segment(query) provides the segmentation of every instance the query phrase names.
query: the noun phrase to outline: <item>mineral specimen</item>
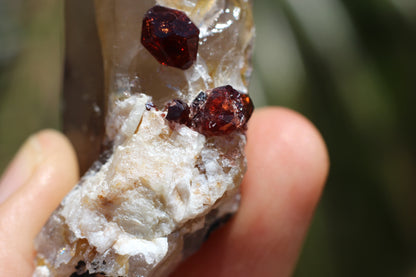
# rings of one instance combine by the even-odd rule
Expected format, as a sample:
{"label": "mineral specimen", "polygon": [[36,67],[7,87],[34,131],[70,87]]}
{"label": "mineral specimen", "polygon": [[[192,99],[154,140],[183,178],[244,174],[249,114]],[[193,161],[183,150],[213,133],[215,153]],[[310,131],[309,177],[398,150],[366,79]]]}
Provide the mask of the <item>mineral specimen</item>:
{"label": "mineral specimen", "polygon": [[172,100],[172,101],[168,103],[168,111],[166,117],[165,117],[167,120],[179,122],[179,123],[184,124],[188,123],[190,119],[189,120],[190,111],[189,107],[187,104],[180,100]]}
{"label": "mineral specimen", "polygon": [[[254,109],[253,103],[248,95],[240,93],[228,85],[228,86],[219,87],[214,89],[208,93],[208,96],[203,95],[199,95],[193,103],[193,126],[201,133],[207,136],[214,135],[221,135],[228,134],[236,130],[244,130],[249,119]],[[201,101],[201,99],[206,98],[206,101]]]}
{"label": "mineral specimen", "polygon": [[160,6],[155,6],[147,12],[143,21],[141,41],[144,46],[160,63],[182,69],[188,69],[196,59],[199,39],[199,30],[183,12],[176,10]]}
{"label": "mineral specimen", "polygon": [[[106,123],[106,145],[111,146],[99,161],[95,163],[53,213],[34,242],[37,251],[35,277],[54,276],[167,276],[179,262],[196,251],[213,228],[237,211],[239,203],[239,186],[246,168],[244,152],[246,125],[254,107],[247,93],[248,76],[251,70],[249,61],[254,32],[249,0],[178,1],[174,0],[140,1],[126,0],[95,0],[97,25],[102,49],[105,80],[105,95],[109,96]],[[176,14],[185,13],[200,30],[197,59],[185,70],[163,65],[141,44],[139,31],[143,19],[138,14],[148,18],[153,6],[162,6]]]}
{"label": "mineral specimen", "polygon": [[192,103],[192,112],[187,104],[180,100],[173,100],[167,104],[167,112],[166,119],[177,123],[184,124],[206,136],[225,135],[237,130],[243,131],[247,128],[247,123],[254,109],[254,106],[250,98],[247,94],[243,94],[235,90],[229,86],[219,87],[212,90],[207,93],[201,92]]}

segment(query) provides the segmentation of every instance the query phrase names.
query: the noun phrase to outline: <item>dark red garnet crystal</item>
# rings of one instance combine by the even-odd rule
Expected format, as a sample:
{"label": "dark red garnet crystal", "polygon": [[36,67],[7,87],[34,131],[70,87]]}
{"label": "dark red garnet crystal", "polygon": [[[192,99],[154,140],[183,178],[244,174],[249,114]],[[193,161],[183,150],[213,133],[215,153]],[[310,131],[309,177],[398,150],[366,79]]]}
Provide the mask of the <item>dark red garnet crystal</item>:
{"label": "dark red garnet crystal", "polygon": [[245,130],[248,121],[254,109],[254,106],[249,96],[236,90],[232,86],[228,85],[226,86],[218,87],[206,93],[201,92],[193,102],[192,105],[192,111],[193,117],[191,126],[201,133],[207,136],[211,136],[226,135],[236,130]]}
{"label": "dark red garnet crystal", "polygon": [[170,121],[176,122],[182,124],[186,124],[189,122],[190,110],[189,106],[184,102],[180,100],[171,100],[167,105],[167,114],[165,118]]}
{"label": "dark red garnet crystal", "polygon": [[199,34],[199,30],[186,15],[186,14],[180,11],[160,6],[153,6],[145,15],[143,20],[141,41],[145,48],[162,64],[186,70],[195,62],[198,49]]}

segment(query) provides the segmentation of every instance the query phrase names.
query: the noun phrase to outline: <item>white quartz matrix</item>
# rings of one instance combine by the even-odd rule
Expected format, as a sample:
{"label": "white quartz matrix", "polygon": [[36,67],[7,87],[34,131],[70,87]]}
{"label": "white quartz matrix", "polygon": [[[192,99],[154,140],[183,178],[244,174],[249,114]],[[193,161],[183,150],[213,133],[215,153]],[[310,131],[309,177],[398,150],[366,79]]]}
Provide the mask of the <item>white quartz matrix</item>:
{"label": "white quartz matrix", "polygon": [[75,267],[81,262],[90,273],[102,272],[109,276],[163,276],[182,259],[182,252],[185,234],[192,233],[205,226],[205,217],[210,211],[217,209],[217,217],[236,211],[238,200],[235,196],[245,169],[244,148],[246,135],[236,132],[228,136],[207,138],[199,133],[183,125],[177,124],[172,128],[164,118],[162,112],[154,109],[146,110],[145,105],[151,98],[141,94],[117,101],[114,110],[115,116],[109,120],[110,133],[116,144],[113,154],[97,171],[91,170],[62,202],[60,207],[52,216],[36,240],[36,247],[38,251],[36,276],[68,276],[77,271]]}

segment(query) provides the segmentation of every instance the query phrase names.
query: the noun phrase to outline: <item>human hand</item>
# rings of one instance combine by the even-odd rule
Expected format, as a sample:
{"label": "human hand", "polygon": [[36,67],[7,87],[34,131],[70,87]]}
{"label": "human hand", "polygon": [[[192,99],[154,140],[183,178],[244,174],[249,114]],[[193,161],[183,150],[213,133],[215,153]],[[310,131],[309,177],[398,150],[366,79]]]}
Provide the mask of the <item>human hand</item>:
{"label": "human hand", "polygon": [[[240,210],[225,226],[212,234],[200,251],[180,265],[173,276],[290,276],[295,265],[307,229],[327,175],[329,164],[325,145],[317,130],[303,117],[289,110],[281,108],[269,108],[256,111],[249,123],[247,147],[248,170],[242,185],[242,197]],[[45,131],[29,139],[19,152],[0,181],[0,276],[32,276],[34,255],[33,240],[51,213],[78,180],[77,166],[74,152],[66,138],[54,131]]]}
{"label": "human hand", "polygon": [[55,131],[47,130],[34,135],[26,141],[0,179],[0,276],[31,276],[34,269],[34,260],[35,254],[33,242],[36,236],[48,218],[64,197],[78,181],[78,167],[75,154],[69,141],[62,135]]}

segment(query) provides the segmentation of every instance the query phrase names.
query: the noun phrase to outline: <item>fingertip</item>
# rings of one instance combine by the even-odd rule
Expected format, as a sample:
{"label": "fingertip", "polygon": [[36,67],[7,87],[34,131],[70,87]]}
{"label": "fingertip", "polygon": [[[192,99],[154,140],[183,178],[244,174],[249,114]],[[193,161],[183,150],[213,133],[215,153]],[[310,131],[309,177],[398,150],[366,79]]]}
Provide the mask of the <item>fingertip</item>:
{"label": "fingertip", "polygon": [[76,183],[78,179],[78,168],[75,153],[70,143],[66,137],[57,131],[51,130],[45,130],[36,134],[29,139],[36,149],[38,162],[34,167],[32,173],[25,183],[14,192],[0,207],[0,228],[4,232],[12,237],[21,238],[12,242],[16,250],[26,251],[32,248],[34,238],[55,208],[58,206],[62,199]]}
{"label": "fingertip", "polygon": [[[256,183],[255,177],[260,173],[273,183],[269,188],[274,188],[279,189],[282,184],[296,184],[293,188],[292,196],[301,201],[295,201],[299,204],[303,202],[307,208],[314,207],[321,193],[329,171],[329,158],[326,145],[319,131],[311,121],[297,112],[286,108],[276,107],[271,107],[258,110],[251,120],[249,125],[248,134],[248,143],[246,149],[248,164],[248,171],[246,175],[245,183]],[[243,183],[242,190],[256,190],[255,186],[245,186]],[[251,172],[256,172],[256,174],[251,174]]]}
{"label": "fingertip", "polygon": [[297,112],[284,108],[265,108],[258,111],[253,117],[249,125],[246,151],[248,163],[248,169],[242,185],[242,204],[232,231],[242,238],[250,236],[258,237],[247,245],[246,255],[241,259],[248,259],[254,253],[248,249],[266,249],[271,259],[259,252],[257,263],[263,265],[256,268],[254,263],[253,268],[265,276],[290,276],[295,264],[305,235],[328,174],[329,166],[329,159],[325,143],[319,131],[309,120]]}
{"label": "fingertip", "polygon": [[317,202],[320,196],[328,173],[329,159],[325,144],[319,132],[311,122],[300,114],[285,108],[267,108],[257,110],[250,119],[247,137],[246,153],[248,162],[248,170],[243,180],[242,189],[241,207],[230,223],[213,234],[198,253],[180,266],[176,276],[290,276],[297,259],[301,245]]}

